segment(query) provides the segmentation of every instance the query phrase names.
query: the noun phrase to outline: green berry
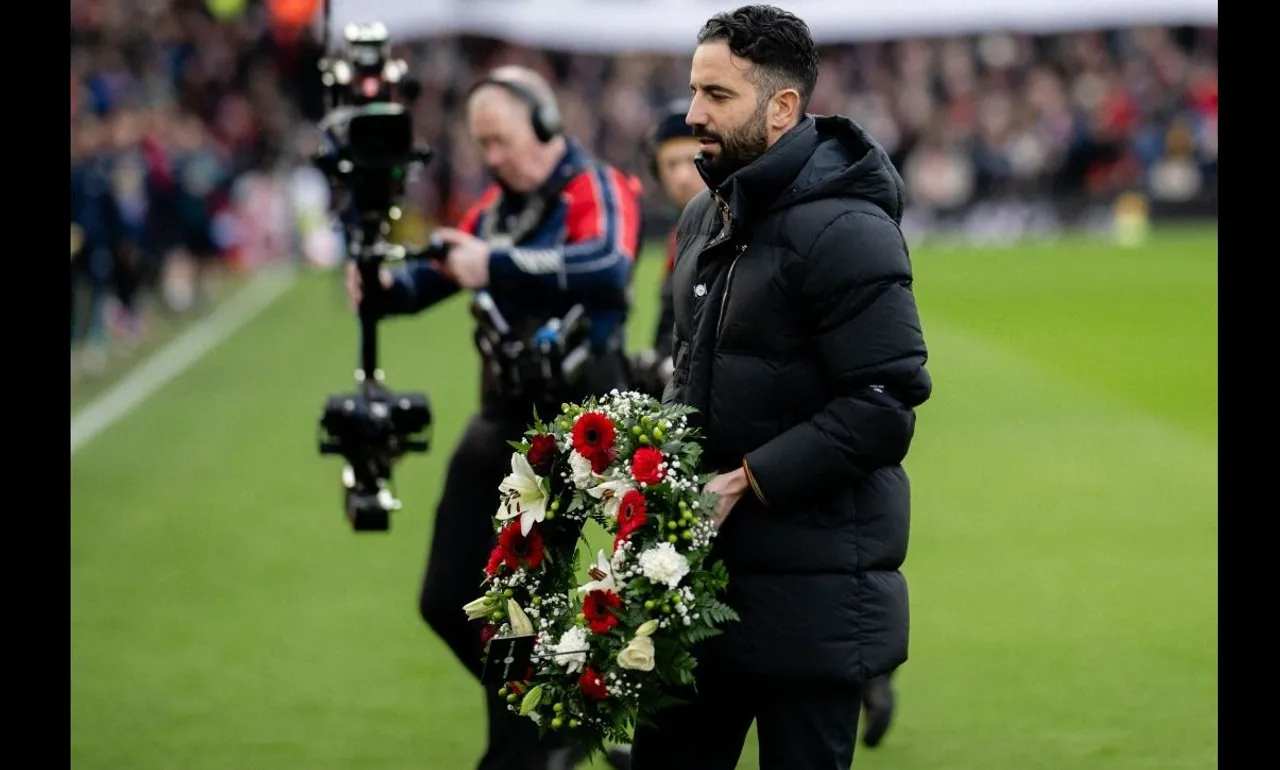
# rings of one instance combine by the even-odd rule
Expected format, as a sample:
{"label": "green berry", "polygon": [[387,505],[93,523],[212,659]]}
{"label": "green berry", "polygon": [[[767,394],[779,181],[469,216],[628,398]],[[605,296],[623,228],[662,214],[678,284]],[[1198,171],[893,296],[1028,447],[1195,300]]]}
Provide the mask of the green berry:
{"label": "green berry", "polygon": [[508,598],[511,598],[513,595],[513,590],[509,588],[503,590],[503,595]]}
{"label": "green berry", "polygon": [[641,435],[638,440],[639,443],[643,445],[647,445],[651,443],[649,437],[644,435]]}
{"label": "green berry", "polygon": [[519,699],[516,693],[511,693],[506,696],[507,703],[514,703]]}
{"label": "green berry", "polygon": [[490,618],[495,621],[501,621],[504,616],[502,610],[495,610],[490,614]]}
{"label": "green berry", "polygon": [[556,499],[551,502],[550,507],[550,511],[558,511],[560,507],[560,500]]}
{"label": "green berry", "polygon": [[579,725],[579,721],[575,718],[571,718],[568,722],[568,726],[572,729],[576,729]]}
{"label": "green berry", "polygon": [[505,698],[509,692],[507,687],[504,686],[498,689],[498,695]]}
{"label": "green berry", "polygon": [[553,710],[558,713],[563,711],[565,707],[563,702],[558,702],[553,705]]}
{"label": "green berry", "polygon": [[641,426],[632,426],[631,431],[632,435],[636,436],[640,436],[643,432]]}
{"label": "green berry", "polygon": [[667,526],[671,529],[677,529],[679,526],[679,522],[675,520],[670,520]]}
{"label": "green berry", "polygon": [[554,509],[546,511],[544,517],[546,520],[550,520],[554,519],[556,515]]}
{"label": "green berry", "polygon": [[652,600],[646,600],[644,603],[644,608],[649,611],[652,611],[657,604]]}
{"label": "green berry", "polygon": [[664,604],[660,610],[665,614],[670,614],[672,610],[671,605]]}
{"label": "green berry", "polygon": [[690,542],[693,538],[693,534],[691,530],[686,529],[682,532],[681,537],[685,540]]}
{"label": "green berry", "polygon": [[674,544],[678,542],[679,538],[676,534],[672,534],[667,537],[669,543]]}
{"label": "green berry", "polygon": [[556,730],[560,729],[563,725],[563,721],[560,717],[556,717],[551,720],[551,727]]}

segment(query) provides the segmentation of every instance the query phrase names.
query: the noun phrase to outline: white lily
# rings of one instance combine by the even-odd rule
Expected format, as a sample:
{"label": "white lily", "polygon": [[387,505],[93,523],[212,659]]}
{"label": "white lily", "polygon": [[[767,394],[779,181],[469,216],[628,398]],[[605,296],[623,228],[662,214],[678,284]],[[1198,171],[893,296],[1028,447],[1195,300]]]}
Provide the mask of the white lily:
{"label": "white lily", "polygon": [[617,587],[610,561],[606,556],[603,550],[598,550],[597,563],[590,568],[589,573],[594,580],[585,584],[578,589],[584,595],[594,590],[601,590],[616,591]]}
{"label": "white lily", "polygon": [[523,454],[517,452],[512,455],[511,464],[512,472],[504,478],[499,487],[503,500],[496,518],[503,521],[519,516],[521,533],[527,537],[534,522],[541,522],[545,519],[547,508],[547,499],[538,477]]}
{"label": "white lily", "polygon": [[464,605],[463,609],[469,620],[474,620],[486,618],[496,607],[491,598],[491,594],[487,594]]}
{"label": "white lily", "polygon": [[586,491],[593,497],[604,502],[604,514],[611,519],[615,519],[619,510],[623,496],[634,486],[626,480],[612,480],[602,482]]}
{"label": "white lily", "polygon": [[533,636],[535,632],[532,622],[528,616],[518,604],[512,599],[508,599],[507,605],[508,617],[512,631],[512,635],[517,637],[528,636]]}

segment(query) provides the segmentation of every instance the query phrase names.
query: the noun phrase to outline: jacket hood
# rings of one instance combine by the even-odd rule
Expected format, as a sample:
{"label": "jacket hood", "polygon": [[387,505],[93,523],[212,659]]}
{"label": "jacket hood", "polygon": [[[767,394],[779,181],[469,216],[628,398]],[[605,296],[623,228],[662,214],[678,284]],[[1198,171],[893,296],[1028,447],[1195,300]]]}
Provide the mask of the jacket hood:
{"label": "jacket hood", "polygon": [[699,163],[704,179],[720,198],[728,203],[735,219],[744,219],[807,202],[829,198],[854,197],[866,200],[878,206],[896,222],[900,223],[905,206],[905,184],[884,150],[874,138],[853,120],[842,116],[807,116],[765,153],[718,184]]}

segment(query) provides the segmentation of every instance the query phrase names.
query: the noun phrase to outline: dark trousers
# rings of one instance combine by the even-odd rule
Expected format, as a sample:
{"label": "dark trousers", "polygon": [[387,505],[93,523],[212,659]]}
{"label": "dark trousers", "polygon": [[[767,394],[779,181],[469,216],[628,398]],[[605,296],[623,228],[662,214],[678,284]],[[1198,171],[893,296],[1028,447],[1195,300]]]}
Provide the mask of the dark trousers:
{"label": "dark trousers", "polygon": [[[484,567],[495,540],[492,518],[499,505],[498,486],[509,472],[512,449],[505,441],[520,439],[531,416],[529,411],[522,412],[523,420],[514,419],[514,411],[488,406],[470,420],[450,461],[442,495],[438,506],[425,576],[420,595],[420,611],[427,624],[442,638],[465,667],[479,679],[483,649],[480,639],[481,622],[468,621],[461,607],[480,595]],[[536,725],[529,719],[509,712],[494,688],[485,687],[488,715],[488,747],[478,766],[482,770],[543,770],[547,752],[558,744],[539,741]]]}
{"label": "dark trousers", "polygon": [[702,681],[688,703],[658,712],[654,725],[637,727],[633,741],[632,770],[736,770],[752,721],[756,722],[760,770],[849,770],[854,757],[862,695],[859,687],[777,689],[753,684],[748,676],[739,682],[720,680]]}

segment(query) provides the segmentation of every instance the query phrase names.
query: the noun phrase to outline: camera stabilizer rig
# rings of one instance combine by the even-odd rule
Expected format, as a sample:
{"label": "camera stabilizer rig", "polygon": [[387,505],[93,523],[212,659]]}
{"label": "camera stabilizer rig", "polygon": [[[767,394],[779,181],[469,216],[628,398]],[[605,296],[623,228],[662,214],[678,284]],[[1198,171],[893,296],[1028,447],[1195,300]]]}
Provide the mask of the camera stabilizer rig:
{"label": "camera stabilizer rig", "polygon": [[[327,145],[311,159],[326,175],[336,196],[349,256],[357,265],[365,289],[359,309],[360,359],[355,392],[327,396],[320,421],[319,451],[323,455],[341,455],[346,462],[342,475],[344,510],[354,531],[387,531],[390,527],[390,513],[401,506],[390,487],[393,465],[407,453],[428,451],[432,415],[427,395],[419,392],[396,392],[388,387],[378,361],[377,325],[384,315],[386,297],[380,289],[379,272],[385,262],[444,258],[444,247],[434,244],[416,254],[387,240],[393,221],[399,218],[405,180],[411,168],[430,162],[433,152],[428,146],[415,146],[411,112],[393,100],[392,84],[400,82],[405,71],[404,63],[389,60],[388,34],[382,23],[346,25],[347,58],[326,58],[321,64],[322,78],[329,91],[329,111],[318,126]],[[329,2],[325,2],[325,34],[328,38]]]}
{"label": "camera stabilizer rig", "polygon": [[439,259],[444,251],[436,245],[416,254],[408,252],[402,247],[379,240],[360,250],[357,263],[366,291],[359,308],[361,366],[356,372],[356,392],[327,396],[320,422],[322,434],[319,447],[321,455],[341,455],[346,462],[342,475],[343,505],[347,518],[355,531],[387,531],[390,527],[390,513],[402,506],[390,487],[394,463],[407,453],[428,451],[432,414],[427,394],[420,392],[395,392],[386,386],[384,373],[378,366],[377,324],[382,316],[378,272],[387,260]]}

